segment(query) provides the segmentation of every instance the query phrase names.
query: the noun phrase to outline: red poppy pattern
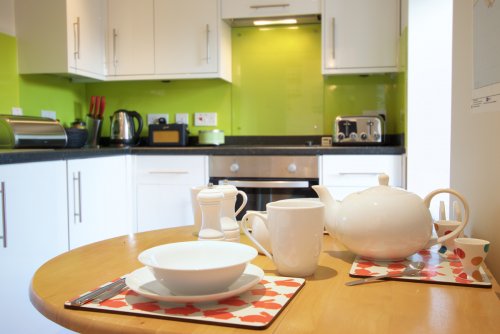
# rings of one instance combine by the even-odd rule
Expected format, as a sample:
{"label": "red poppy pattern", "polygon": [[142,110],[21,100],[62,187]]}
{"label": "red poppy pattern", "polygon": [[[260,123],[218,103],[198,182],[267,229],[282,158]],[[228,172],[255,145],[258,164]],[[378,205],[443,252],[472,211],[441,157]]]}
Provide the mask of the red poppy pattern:
{"label": "red poppy pattern", "polygon": [[478,273],[476,273],[475,280],[469,279],[462,269],[462,265],[460,261],[451,261],[439,253],[440,245],[436,245],[430,248],[422,250],[415,254],[401,261],[377,261],[364,259],[358,256],[355,260],[350,271],[350,276],[355,277],[366,277],[389,273],[400,272],[406,267],[409,262],[422,261],[427,264],[419,276],[412,277],[408,276],[397,277],[398,280],[405,280],[419,282],[424,281],[432,283],[470,285],[478,285],[488,287],[492,286],[491,282],[481,266]]}
{"label": "red poppy pattern", "polygon": [[[188,320],[194,320],[198,322],[219,323],[226,325],[242,326],[252,328],[265,328],[275,319],[280,312],[297,293],[305,283],[305,279],[295,278],[265,276],[259,283],[249,290],[237,296],[213,302],[199,303],[171,303],[151,300],[127,289],[118,295],[99,304],[88,303],[79,307],[71,306],[73,308],[84,310],[103,311],[110,311],[127,314],[160,317],[164,317],[168,319]],[[66,301],[65,306],[70,307],[70,301]]]}

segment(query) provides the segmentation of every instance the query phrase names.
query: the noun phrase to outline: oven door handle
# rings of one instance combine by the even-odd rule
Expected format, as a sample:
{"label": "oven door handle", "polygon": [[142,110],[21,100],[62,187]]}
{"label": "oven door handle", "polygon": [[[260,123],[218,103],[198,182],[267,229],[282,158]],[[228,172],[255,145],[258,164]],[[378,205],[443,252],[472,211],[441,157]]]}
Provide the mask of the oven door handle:
{"label": "oven door handle", "polygon": [[237,180],[220,180],[218,184],[227,184],[232,185],[238,188],[309,188],[309,181],[259,181]]}

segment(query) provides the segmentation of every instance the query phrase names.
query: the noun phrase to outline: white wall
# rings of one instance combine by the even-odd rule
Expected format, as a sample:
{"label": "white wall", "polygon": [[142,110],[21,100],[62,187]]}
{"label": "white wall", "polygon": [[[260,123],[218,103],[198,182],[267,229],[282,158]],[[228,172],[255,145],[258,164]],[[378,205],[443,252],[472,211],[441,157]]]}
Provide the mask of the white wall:
{"label": "white wall", "polygon": [[13,36],[15,35],[14,12],[14,0],[0,0],[0,33],[7,34]]}
{"label": "white wall", "polygon": [[[407,120],[407,189],[423,197],[433,190],[439,188],[446,188],[450,187],[451,97],[452,17],[453,0],[408,0],[408,31]],[[435,213],[439,204],[438,198],[432,201]]]}
{"label": "white wall", "polygon": [[[486,262],[496,279],[500,281],[500,147],[500,109],[496,112],[472,112],[470,108],[473,84],[473,34],[472,30],[473,18],[473,0],[462,0],[454,2],[453,15],[453,71],[452,100],[451,173],[451,186],[461,190],[467,196],[471,209],[471,217],[469,229],[471,236],[490,240],[491,246]],[[494,5],[499,6],[498,0]]]}

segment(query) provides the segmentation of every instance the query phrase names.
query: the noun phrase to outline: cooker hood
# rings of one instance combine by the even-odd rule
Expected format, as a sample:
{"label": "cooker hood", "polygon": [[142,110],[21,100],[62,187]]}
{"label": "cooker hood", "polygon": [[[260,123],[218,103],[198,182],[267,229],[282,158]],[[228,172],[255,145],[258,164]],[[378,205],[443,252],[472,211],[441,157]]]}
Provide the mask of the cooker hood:
{"label": "cooker hood", "polygon": [[298,16],[294,15],[286,16],[259,17],[243,18],[239,18],[223,19],[232,27],[241,27],[264,26],[289,25],[308,24],[316,24],[321,22],[321,14],[314,14],[312,15],[302,15]]}

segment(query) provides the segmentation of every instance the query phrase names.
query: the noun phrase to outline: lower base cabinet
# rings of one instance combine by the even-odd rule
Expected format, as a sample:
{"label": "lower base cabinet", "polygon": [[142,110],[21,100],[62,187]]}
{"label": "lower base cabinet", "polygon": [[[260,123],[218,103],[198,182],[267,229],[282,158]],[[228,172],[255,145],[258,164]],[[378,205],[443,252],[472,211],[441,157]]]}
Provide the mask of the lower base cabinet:
{"label": "lower base cabinet", "polygon": [[136,183],[135,192],[137,231],[140,232],[164,228],[190,225],[194,223],[192,211],[190,187],[203,185],[208,183],[208,156],[135,156]]}
{"label": "lower base cabinet", "polygon": [[71,249],[102,240],[127,234],[132,233],[132,206],[130,190],[131,184],[130,163],[130,156],[113,156],[96,158],[71,160],[67,161],[69,223],[69,245]]}
{"label": "lower base cabinet", "polygon": [[61,161],[2,165],[0,171],[1,192],[0,197],[0,268],[0,295],[2,299],[0,306],[1,319],[0,324],[0,333],[69,333],[69,331],[47,319],[36,310],[29,300],[29,288],[31,279],[38,268],[46,261],[68,250],[68,233],[66,187],[66,161]]}

